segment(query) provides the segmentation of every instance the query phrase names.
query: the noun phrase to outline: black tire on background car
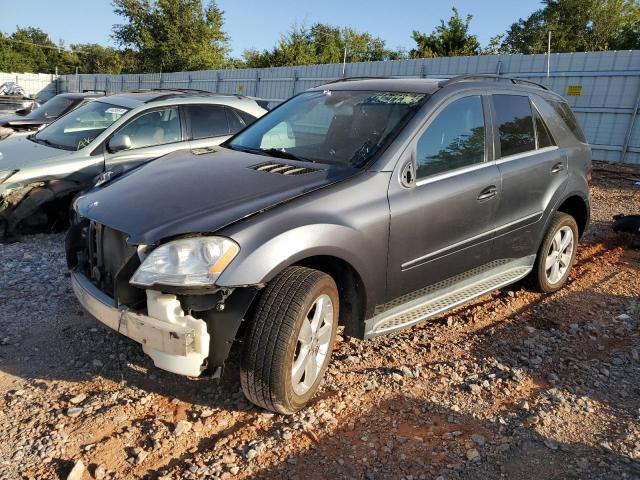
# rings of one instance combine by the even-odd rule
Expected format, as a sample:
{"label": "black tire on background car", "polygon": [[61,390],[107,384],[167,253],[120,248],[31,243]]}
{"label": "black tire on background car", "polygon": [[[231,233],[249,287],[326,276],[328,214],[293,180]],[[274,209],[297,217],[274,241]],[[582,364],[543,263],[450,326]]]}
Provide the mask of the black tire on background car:
{"label": "black tire on background car", "polygon": [[553,216],[547,231],[539,248],[534,266],[529,278],[529,282],[533,288],[544,293],[551,293],[557,291],[566,283],[571,269],[575,261],[578,241],[578,229],[575,219],[566,213],[556,212]]}
{"label": "black tire on background car", "polygon": [[338,325],[339,299],[336,284],[330,276],[320,271],[304,267],[294,266],[286,269],[270,282],[260,297],[246,334],[241,362],[241,384],[246,397],[253,403],[263,408],[284,414],[292,414],[304,407],[317,390],[330,359],[334,344]]}

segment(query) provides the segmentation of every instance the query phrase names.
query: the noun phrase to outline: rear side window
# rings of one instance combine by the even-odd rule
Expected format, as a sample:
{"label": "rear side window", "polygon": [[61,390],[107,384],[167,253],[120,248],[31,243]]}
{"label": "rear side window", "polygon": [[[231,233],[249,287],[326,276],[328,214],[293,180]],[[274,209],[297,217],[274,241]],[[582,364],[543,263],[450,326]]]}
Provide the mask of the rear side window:
{"label": "rear side window", "polygon": [[575,116],[569,105],[565,102],[554,99],[547,99],[547,100],[569,128],[579,141],[586,143],[587,141],[585,136],[580,126],[579,125]]}
{"label": "rear side window", "polygon": [[466,166],[484,162],[485,158],[485,128],[481,96],[469,96],[454,101],[442,110],[419,139],[417,146],[417,175],[418,179]]}
{"label": "rear side window", "polygon": [[214,105],[186,105],[185,110],[189,119],[193,139],[199,139],[225,135],[229,135],[229,126],[224,106]]}
{"label": "rear side window", "polygon": [[533,117],[530,102],[528,96],[506,95],[493,95],[493,101],[500,140],[501,154],[502,157],[518,154],[533,150],[536,148]]}

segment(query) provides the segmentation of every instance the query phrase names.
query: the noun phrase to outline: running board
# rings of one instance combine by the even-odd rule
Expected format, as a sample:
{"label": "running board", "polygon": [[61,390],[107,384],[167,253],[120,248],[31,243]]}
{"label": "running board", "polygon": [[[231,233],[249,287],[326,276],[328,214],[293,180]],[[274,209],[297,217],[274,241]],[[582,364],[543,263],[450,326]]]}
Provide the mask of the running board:
{"label": "running board", "polygon": [[535,255],[522,258],[513,260],[493,262],[485,266],[457,276],[408,295],[409,301],[398,305],[398,301],[391,302],[394,306],[376,315],[365,322],[365,339],[394,332],[416,324],[492,291],[513,283],[523,278],[532,270],[535,259]]}

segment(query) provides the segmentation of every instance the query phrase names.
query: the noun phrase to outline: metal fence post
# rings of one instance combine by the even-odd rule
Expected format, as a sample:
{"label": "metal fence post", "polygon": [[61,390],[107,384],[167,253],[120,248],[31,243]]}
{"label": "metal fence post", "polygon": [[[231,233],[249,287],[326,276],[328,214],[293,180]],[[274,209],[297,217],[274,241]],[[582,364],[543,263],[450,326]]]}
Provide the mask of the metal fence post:
{"label": "metal fence post", "polygon": [[626,133],[620,161],[625,164],[625,159],[628,152],[629,147],[639,109],[640,107],[640,85],[639,83],[638,91],[632,113],[628,129]]}
{"label": "metal fence post", "polygon": [[294,70],[293,75],[293,83],[292,96],[295,95],[296,91],[296,83],[298,79],[298,76],[297,71]]}

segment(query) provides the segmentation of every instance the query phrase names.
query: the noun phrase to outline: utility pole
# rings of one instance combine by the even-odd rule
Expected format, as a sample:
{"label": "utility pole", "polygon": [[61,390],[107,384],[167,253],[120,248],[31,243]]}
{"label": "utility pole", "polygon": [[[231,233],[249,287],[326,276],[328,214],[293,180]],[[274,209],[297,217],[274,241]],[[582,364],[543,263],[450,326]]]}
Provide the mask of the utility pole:
{"label": "utility pole", "polygon": [[551,77],[550,76],[550,65],[551,45],[551,38],[552,34],[550,30],[548,33],[548,42],[547,61],[547,78]]}
{"label": "utility pole", "polygon": [[344,33],[344,51],[343,60],[342,77],[345,77],[346,71],[347,49],[348,51],[348,40],[347,31],[345,28]]}
{"label": "utility pole", "polygon": [[343,61],[342,75],[343,77],[345,76],[346,68],[347,48],[347,42],[345,37],[345,43]]}

